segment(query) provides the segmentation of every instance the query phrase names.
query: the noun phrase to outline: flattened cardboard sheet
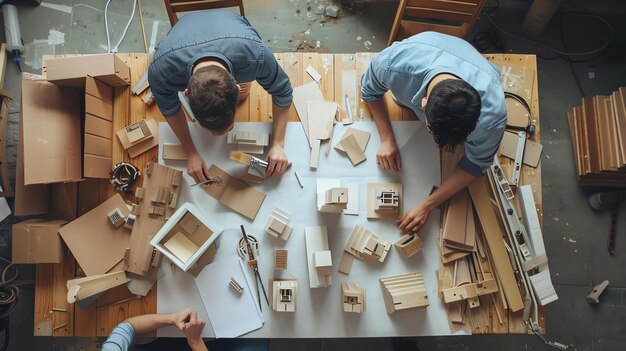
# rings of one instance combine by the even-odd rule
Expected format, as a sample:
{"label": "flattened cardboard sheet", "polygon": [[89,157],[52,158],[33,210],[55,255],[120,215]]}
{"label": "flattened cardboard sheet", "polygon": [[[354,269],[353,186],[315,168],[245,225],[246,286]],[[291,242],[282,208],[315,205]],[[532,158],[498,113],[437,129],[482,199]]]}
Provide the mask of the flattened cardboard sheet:
{"label": "flattened cardboard sheet", "polygon": [[221,203],[251,220],[254,220],[265,198],[266,194],[254,188],[237,178],[232,176],[217,166],[212,164],[208,172],[214,176],[220,176],[223,182],[204,186],[204,190]]}
{"label": "flattened cardboard sheet", "polygon": [[124,201],[120,195],[116,194],[105,202],[60,229],[59,233],[87,276],[105,273],[122,260],[130,237],[130,230],[123,226],[116,228],[110,221],[107,215],[116,208],[127,218],[129,211]]}

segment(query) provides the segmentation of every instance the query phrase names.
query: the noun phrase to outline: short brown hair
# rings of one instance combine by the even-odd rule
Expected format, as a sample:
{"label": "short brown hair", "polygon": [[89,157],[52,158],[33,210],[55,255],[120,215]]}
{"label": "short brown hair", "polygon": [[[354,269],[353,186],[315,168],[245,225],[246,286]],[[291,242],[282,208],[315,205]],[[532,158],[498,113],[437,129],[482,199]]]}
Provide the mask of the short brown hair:
{"label": "short brown hair", "polygon": [[234,117],[237,105],[238,95],[237,83],[229,72],[221,67],[213,66],[201,67],[193,73],[190,79],[188,89],[188,94],[190,106],[193,113],[201,126],[210,130],[219,132],[223,131],[232,125],[234,121]]}

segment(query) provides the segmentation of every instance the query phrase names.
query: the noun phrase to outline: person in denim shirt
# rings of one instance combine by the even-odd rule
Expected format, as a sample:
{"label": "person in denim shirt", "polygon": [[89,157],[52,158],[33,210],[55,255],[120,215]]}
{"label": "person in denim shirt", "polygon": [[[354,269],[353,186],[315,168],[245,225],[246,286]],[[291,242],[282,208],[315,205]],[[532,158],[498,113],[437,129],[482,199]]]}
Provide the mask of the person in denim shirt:
{"label": "person in denim shirt", "polygon": [[400,171],[402,167],[401,158],[382,97],[389,90],[398,103],[412,110],[425,125],[440,148],[463,145],[465,153],[452,175],[445,180],[437,190],[408,211],[396,221],[402,232],[415,232],[426,223],[430,212],[480,176],[492,163],[505,129],[507,117],[504,93],[500,80],[500,71],[467,42],[456,37],[434,32],[424,32],[389,46],[375,57],[362,77],[362,98],[370,108],[381,139],[381,145],[377,154],[377,164],[383,169]]}
{"label": "person in denim shirt", "polygon": [[211,178],[206,163],[199,154],[191,138],[188,125],[178,97],[178,92],[184,91],[189,101],[192,111],[200,125],[208,129],[216,136],[223,135],[232,129],[239,98],[245,96],[241,90],[245,83],[255,80],[272,96],[273,128],[272,144],[267,157],[269,164],[267,175],[282,174],[289,163],[284,148],[288,111],[292,101],[292,88],[288,77],[279,65],[272,52],[245,18],[224,9],[192,13],[182,16],[156,47],[153,60],[148,71],[148,80],[157,105],[181,143],[188,156],[188,173],[199,183]]}

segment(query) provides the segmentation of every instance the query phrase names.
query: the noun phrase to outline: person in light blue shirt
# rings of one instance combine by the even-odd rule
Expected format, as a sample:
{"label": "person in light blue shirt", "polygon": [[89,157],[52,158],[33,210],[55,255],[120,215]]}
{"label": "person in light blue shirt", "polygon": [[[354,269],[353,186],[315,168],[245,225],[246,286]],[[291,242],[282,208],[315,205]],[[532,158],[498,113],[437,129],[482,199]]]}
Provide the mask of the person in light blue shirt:
{"label": "person in light blue shirt", "polygon": [[362,98],[370,108],[381,139],[381,145],[377,153],[377,164],[383,169],[400,171],[402,167],[401,158],[382,97],[387,91],[391,91],[397,102],[413,111],[426,127],[440,148],[463,145],[465,153],[452,175],[445,180],[437,190],[408,211],[396,221],[402,232],[415,232],[426,223],[430,212],[469,184],[491,165],[505,130],[507,117],[504,93],[500,80],[500,71],[467,42],[456,37],[434,32],[424,32],[389,46],[376,56],[362,77]]}
{"label": "person in light blue shirt", "polygon": [[192,309],[186,309],[177,313],[159,314],[151,314],[132,317],[121,323],[113,329],[107,339],[102,345],[102,351],[125,351],[129,350],[133,343],[136,334],[144,334],[152,332],[162,327],[171,326],[175,326],[186,336],[188,344],[193,351],[207,351],[207,347],[201,337],[202,331],[205,325],[205,321],[198,317],[197,312]]}
{"label": "person in light blue shirt", "polygon": [[[125,351],[130,350],[136,335],[150,333],[162,327],[174,326],[180,330],[185,336],[188,344],[192,351],[207,351],[208,348],[201,336],[205,323],[197,314],[195,310],[189,308],[176,313],[154,314],[141,315],[129,318],[115,327],[107,339],[102,345],[101,351]],[[210,341],[209,346],[212,351],[267,351],[269,348],[269,342],[265,339],[244,339],[237,338],[233,339],[219,339]]]}
{"label": "person in light blue shirt", "polygon": [[245,18],[227,10],[214,10],[190,13],[182,16],[156,47],[153,60],[148,70],[148,81],[158,107],[186,151],[188,160],[188,173],[198,182],[203,182],[211,177],[205,162],[199,154],[191,138],[188,125],[179,101],[178,92],[184,92],[188,99],[192,111],[201,126],[208,129],[216,136],[222,135],[232,129],[239,98],[244,95],[242,88],[244,84],[255,80],[272,96],[273,128],[272,142],[267,157],[269,165],[266,175],[283,174],[288,164],[284,144],[289,108],[292,102],[292,88],[288,77],[279,65],[272,52]]}

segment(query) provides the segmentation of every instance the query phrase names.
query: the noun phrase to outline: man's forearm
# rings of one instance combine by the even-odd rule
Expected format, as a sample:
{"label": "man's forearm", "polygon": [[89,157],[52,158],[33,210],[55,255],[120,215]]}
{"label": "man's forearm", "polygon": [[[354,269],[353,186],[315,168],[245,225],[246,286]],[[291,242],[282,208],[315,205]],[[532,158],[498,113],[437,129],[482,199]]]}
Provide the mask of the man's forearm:
{"label": "man's forearm", "polygon": [[437,207],[463,189],[469,185],[476,177],[458,167],[457,167],[455,171],[446,179],[436,191],[424,200],[428,208],[432,210]]}
{"label": "man's forearm", "polygon": [[129,323],[133,328],[137,334],[142,334],[149,333],[158,329],[162,327],[169,326],[175,326],[175,314],[149,314],[145,315],[142,315],[129,318],[125,322]]}
{"label": "man's forearm", "polygon": [[189,156],[190,155],[198,152],[195,146],[191,137],[187,120],[182,108],[181,108],[177,114],[173,116],[166,119],[170,127],[181,143],[182,147]]}
{"label": "man's forearm", "polygon": [[277,106],[276,104],[272,104],[273,120],[273,129],[272,146],[276,145],[284,147],[285,141],[287,123],[289,119],[289,107],[285,108]]}
{"label": "man's forearm", "polygon": [[391,141],[395,140],[391,125],[391,122],[386,110],[384,97],[378,100],[373,102],[368,102],[367,104],[371,112],[379,134],[381,141]]}

